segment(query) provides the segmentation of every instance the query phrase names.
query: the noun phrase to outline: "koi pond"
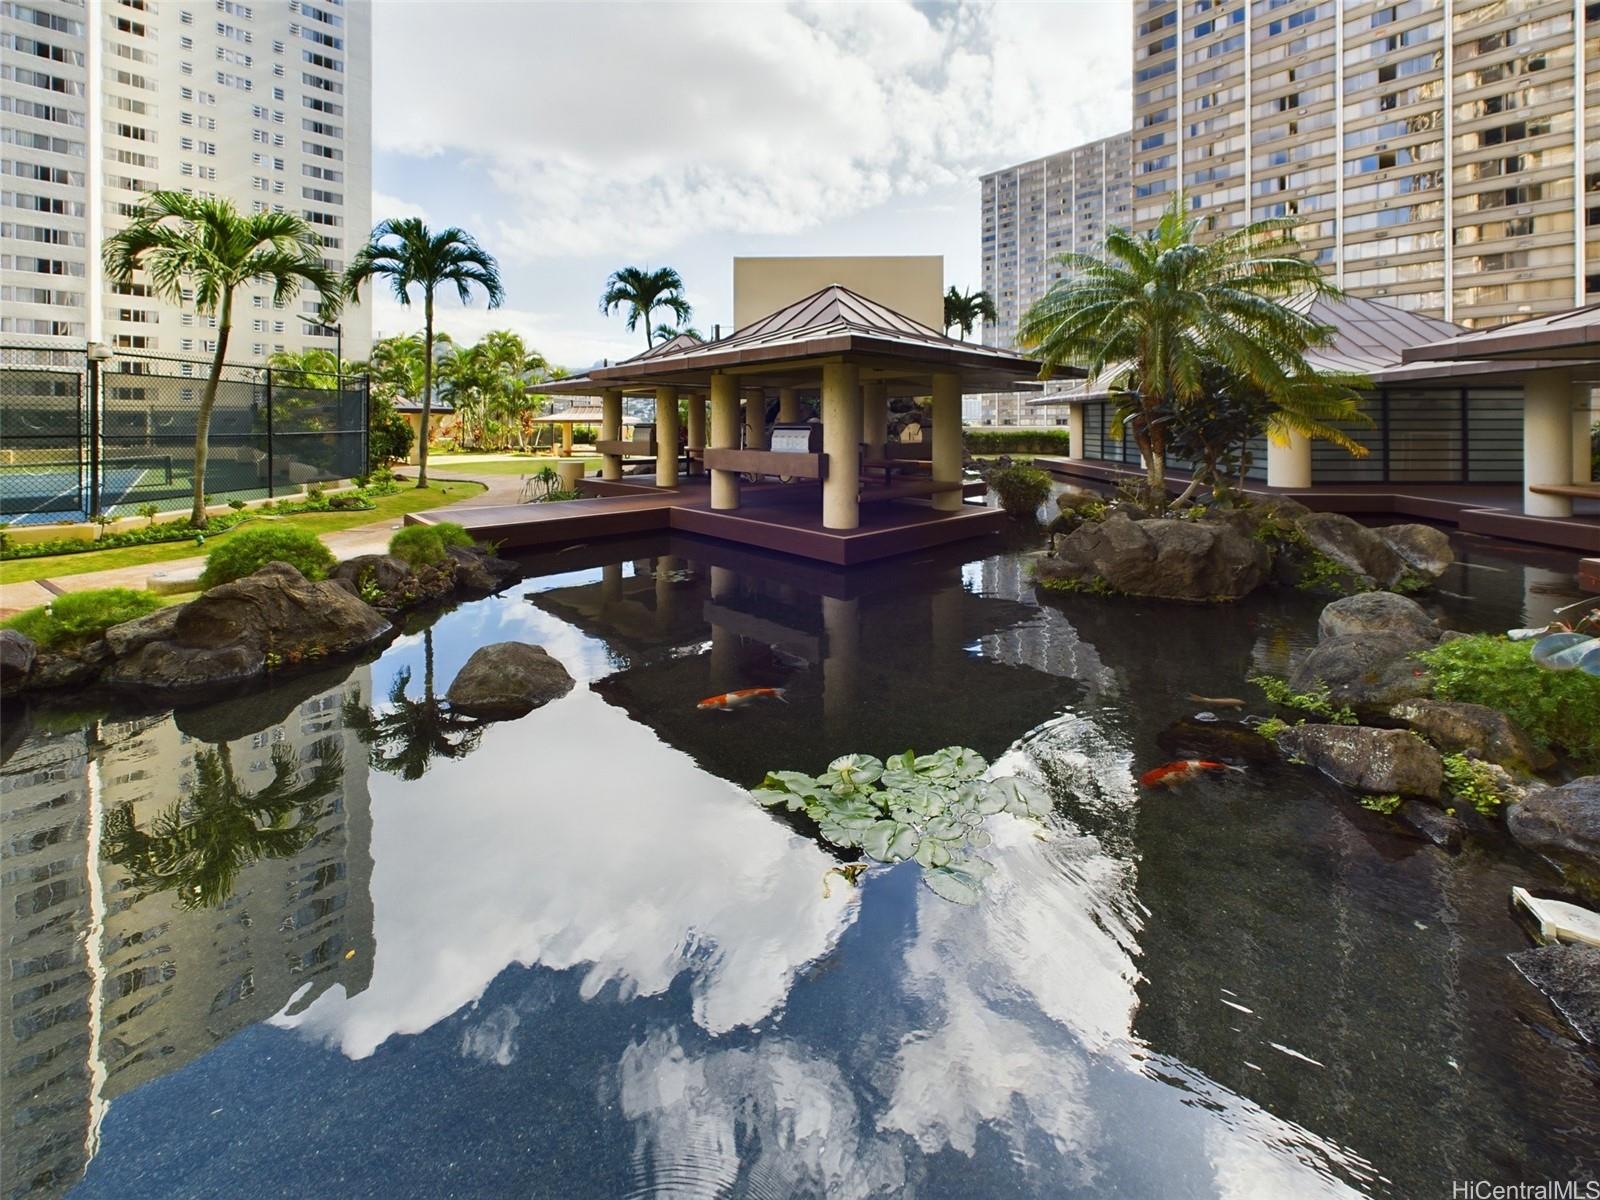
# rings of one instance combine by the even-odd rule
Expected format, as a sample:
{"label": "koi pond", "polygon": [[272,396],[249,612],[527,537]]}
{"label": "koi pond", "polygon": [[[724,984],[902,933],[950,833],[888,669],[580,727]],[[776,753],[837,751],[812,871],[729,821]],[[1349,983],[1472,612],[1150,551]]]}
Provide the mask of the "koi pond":
{"label": "koi pond", "polygon": [[[1505,956],[1530,944],[1507,903],[1513,884],[1559,892],[1557,875],[1507,846],[1440,851],[1306,770],[1263,761],[1142,791],[1138,775],[1183,755],[1219,699],[1272,711],[1246,676],[1276,670],[1314,639],[1319,599],[1278,591],[1223,610],[1033,592],[1026,548],[987,541],[842,572],[686,538],[586,545],[528,560],[529,577],[498,595],[410,621],[382,655],[179,713],[38,711],[6,720],[0,788],[6,963],[0,1065],[5,1197],[973,1196],[1449,1196],[1452,1180],[1586,1179],[1600,1160],[1600,1068]],[[1018,785],[968,794],[958,880],[934,886],[944,850],[858,872],[805,807],[751,797],[768,773],[790,771],[796,789],[849,754],[875,756],[887,777],[1012,778]],[[1465,537],[1429,608],[1463,630],[1539,624],[1574,599],[1571,558]],[[540,643],[578,680],[573,691],[520,719],[479,726],[453,719],[439,698],[474,648],[504,639]]]}

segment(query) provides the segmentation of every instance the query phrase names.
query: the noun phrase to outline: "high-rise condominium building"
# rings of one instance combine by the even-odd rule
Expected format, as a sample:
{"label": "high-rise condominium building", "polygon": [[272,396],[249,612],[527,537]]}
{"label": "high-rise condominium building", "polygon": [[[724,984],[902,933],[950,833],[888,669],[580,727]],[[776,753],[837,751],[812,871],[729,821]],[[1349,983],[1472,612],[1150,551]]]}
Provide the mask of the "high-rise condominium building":
{"label": "high-rise condominium building", "polygon": [[[1020,317],[1065,270],[1056,259],[1068,252],[1099,254],[1109,225],[1127,226],[1131,220],[1130,136],[1124,133],[982,176],[982,286],[995,302],[998,320],[983,325],[984,344],[1011,349]],[[983,424],[1014,424],[1033,419],[1022,395],[1000,394],[967,398],[977,409],[964,415]]]}
{"label": "high-rise condominium building", "polygon": [[[114,288],[103,280],[98,249],[152,190],[178,190],[226,196],[244,211],[281,210],[302,214],[322,236],[326,263],[341,270],[370,230],[371,5],[362,0],[0,0],[0,340],[69,347],[96,340],[129,351],[198,356],[215,350],[215,317],[196,317],[188,305],[162,303],[141,282]],[[277,308],[268,289],[255,285],[236,297],[229,357],[248,362],[280,350],[335,346],[334,331],[301,319],[316,314],[314,291]],[[370,342],[370,314],[360,307],[348,312],[343,331],[346,357],[364,357]]]}
{"label": "high-rise condominium building", "polygon": [[1148,229],[1180,187],[1190,208],[1217,231],[1266,217],[1298,217],[1301,238],[1329,274],[1352,293],[1469,325],[1491,325],[1600,300],[1600,5],[1580,0],[1138,0],[1134,7],[1134,225]]}

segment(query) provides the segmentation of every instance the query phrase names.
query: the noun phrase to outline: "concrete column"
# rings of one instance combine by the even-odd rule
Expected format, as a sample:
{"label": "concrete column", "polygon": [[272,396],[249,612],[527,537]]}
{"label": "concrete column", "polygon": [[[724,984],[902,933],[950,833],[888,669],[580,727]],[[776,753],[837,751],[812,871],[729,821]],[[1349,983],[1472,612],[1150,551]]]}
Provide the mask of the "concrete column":
{"label": "concrete column", "polygon": [[566,422],[561,425],[562,433],[562,447],[561,454],[564,456],[571,456],[573,449],[573,424],[570,422]]}
{"label": "concrete column", "polygon": [[[622,426],[622,393],[620,389],[606,389],[602,394],[602,416],[601,439],[607,441],[621,440]],[[602,468],[602,478],[608,480],[618,480],[622,478],[622,460],[620,455],[607,453],[603,455]]]}
{"label": "concrete column", "polygon": [[[703,450],[706,446],[707,412],[706,407],[707,402],[704,394],[696,392],[687,396],[687,445],[690,450]],[[690,466],[691,473],[697,469],[691,457]]]}
{"label": "concrete column", "polygon": [[1268,439],[1267,472],[1267,484],[1272,487],[1301,488],[1310,487],[1312,482],[1311,467],[1311,444],[1309,438],[1297,433],[1291,433],[1286,444],[1273,437]]}
{"label": "concrete column", "polygon": [[1086,457],[1086,406],[1080,403],[1069,405],[1068,426],[1070,441],[1068,459],[1081,460]]}
{"label": "concrete column", "polygon": [[[733,377],[719,374],[712,376],[710,394],[710,447],[717,449],[733,449],[738,447],[739,421],[737,380]],[[740,482],[737,472],[713,469],[711,483],[711,505],[714,510],[737,510],[740,505]]]}
{"label": "concrete column", "polygon": [[[931,412],[933,425],[932,478],[937,482],[959,482],[962,477],[962,436],[960,379],[955,373],[934,373]],[[962,495],[958,490],[933,494],[931,501],[933,508],[949,511],[958,510],[962,503]]]}
{"label": "concrete column", "polygon": [[746,393],[745,400],[745,446],[750,449],[765,449],[767,445],[766,436],[766,420],[765,416],[766,402],[764,390],[757,389]]}
{"label": "concrete column", "polygon": [[1591,426],[1600,420],[1600,392],[1590,383],[1574,384],[1573,394],[1572,433],[1573,482],[1594,482],[1592,477],[1594,473],[1591,456]]}
{"label": "concrete column", "polygon": [[861,387],[863,410],[863,442],[867,445],[869,457],[883,457],[884,447],[887,440],[888,410],[887,385],[883,380],[862,382]]}
{"label": "concrete column", "polygon": [[676,387],[657,387],[655,395],[656,435],[657,441],[655,482],[658,487],[675,488],[678,482],[678,432],[679,428]]}
{"label": "concrete column", "polygon": [[[825,731],[831,743],[842,744],[849,736],[856,706],[860,624],[858,600],[837,598],[824,595],[821,599],[823,624],[826,640],[823,668],[823,702]],[[826,383],[823,402],[826,408]]]}
{"label": "concrete column", "polygon": [[849,530],[859,527],[859,489],[862,410],[857,368],[854,364],[830,363],[822,368],[821,412],[823,427],[823,448],[827,458],[827,475],[822,488],[822,525],[828,529]]}
{"label": "concrete column", "polygon": [[800,421],[800,407],[796,389],[792,387],[782,387],[778,389],[779,405],[777,418],[779,422],[791,423]]}
{"label": "concrete column", "polygon": [[1529,372],[1524,378],[1524,513],[1531,516],[1568,517],[1572,515],[1572,498],[1564,496],[1542,495],[1529,490],[1533,485],[1571,484],[1574,460],[1573,447],[1572,388],[1566,371],[1553,369]]}

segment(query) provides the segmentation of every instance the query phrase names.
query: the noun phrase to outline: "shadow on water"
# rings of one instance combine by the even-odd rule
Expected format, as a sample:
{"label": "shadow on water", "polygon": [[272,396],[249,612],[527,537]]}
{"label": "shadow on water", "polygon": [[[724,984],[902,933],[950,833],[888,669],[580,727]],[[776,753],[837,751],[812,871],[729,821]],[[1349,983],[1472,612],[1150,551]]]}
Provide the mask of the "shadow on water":
{"label": "shadow on water", "polygon": [[[528,581],[405,630],[380,658],[178,714],[43,720],[8,745],[1,781],[7,969],[1,1065],[8,1196],[563,1194],[1258,1196],[1443,1193],[1452,1178],[1520,1180],[1575,1176],[1600,1153],[1596,1069],[1503,958],[1526,943],[1505,908],[1512,883],[1550,883],[1538,866],[1476,846],[1453,858],[1409,838],[1311,775],[1263,762],[1164,792],[1140,792],[1136,778],[1197,736],[1196,711],[1222,698],[1267,711],[1246,675],[1284,669],[1313,636],[1318,602],[1290,592],[1217,611],[1081,597],[1034,598],[1025,551],[950,548],[844,572],[692,539],[666,537],[586,546],[529,559]],[[744,791],[774,767],[820,772],[833,757],[953,744],[1045,781],[1058,806],[1043,824],[991,817],[993,871],[976,906],[951,905],[920,885],[915,864],[871,870],[859,888],[825,878],[838,861],[805,824],[758,808]],[[1552,560],[1490,543],[1465,543],[1436,609],[1456,626],[1498,628],[1537,620],[1571,591]],[[511,638],[540,642],[579,680],[574,692],[513,723],[463,725],[439,697],[476,646]],[[729,712],[701,700],[751,686],[784,690]]]}

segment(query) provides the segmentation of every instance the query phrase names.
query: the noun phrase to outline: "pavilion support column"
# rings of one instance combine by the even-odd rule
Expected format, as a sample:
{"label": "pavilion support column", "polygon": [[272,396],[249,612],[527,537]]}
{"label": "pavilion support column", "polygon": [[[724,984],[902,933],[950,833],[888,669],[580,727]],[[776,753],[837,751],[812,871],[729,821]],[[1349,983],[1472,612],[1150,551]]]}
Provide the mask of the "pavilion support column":
{"label": "pavilion support column", "polygon": [[1566,370],[1534,370],[1524,376],[1524,513],[1531,516],[1570,517],[1572,513],[1572,497],[1537,494],[1530,489],[1537,485],[1564,485],[1572,483],[1573,449],[1572,387]]}
{"label": "pavilion support column", "polygon": [[[711,379],[710,398],[710,447],[714,449],[737,449],[739,437],[739,399],[736,377],[716,373]],[[737,472],[717,469],[711,472],[711,505],[714,510],[737,510],[740,505],[740,482]]]}
{"label": "pavilion support column", "polygon": [[790,387],[780,387],[778,391],[779,402],[777,420],[783,423],[793,423],[800,421],[800,407],[796,388]]}
{"label": "pavilion support column", "polygon": [[[621,440],[622,426],[622,393],[620,389],[605,389],[602,394],[602,417],[601,440],[614,442]],[[602,460],[602,478],[606,480],[620,480],[622,476],[622,460],[620,455],[605,453]]]}
{"label": "pavilion support column", "polygon": [[1083,460],[1086,456],[1086,405],[1079,403],[1068,405],[1069,452],[1067,457],[1072,460]]}
{"label": "pavilion support column", "polygon": [[827,459],[826,475],[822,489],[822,521],[825,529],[851,530],[859,526],[860,447],[862,428],[862,409],[857,366],[846,363],[829,363],[822,367],[821,407],[823,446]]}
{"label": "pavilion support column", "polygon": [[888,413],[887,385],[883,380],[866,381],[861,384],[863,411],[863,440],[869,457],[883,457],[887,439]]}
{"label": "pavilion support column", "polygon": [[750,449],[765,449],[767,445],[766,434],[766,402],[764,390],[757,389],[746,393],[745,400],[745,446]]}
{"label": "pavilion support column", "polygon": [[[691,451],[702,451],[706,448],[707,416],[706,406],[707,402],[704,394],[696,392],[688,394],[687,403],[687,448]],[[696,472],[699,468],[691,455],[689,468],[692,473]]]}
{"label": "pavilion support column", "polygon": [[574,432],[573,434],[573,423],[565,422],[561,424],[562,432],[562,456],[571,456],[573,449]]}
{"label": "pavilion support column", "polygon": [[[959,376],[945,371],[933,375],[932,404],[932,477],[935,482],[960,482],[962,478],[962,452],[961,389]],[[962,492],[956,490],[934,494],[931,498],[933,508],[949,511],[959,510],[962,504]]]}
{"label": "pavilion support column", "polygon": [[658,487],[675,488],[678,482],[678,437],[679,429],[677,399],[677,389],[670,387],[657,387],[655,396],[656,437],[657,441],[655,483]]}
{"label": "pavilion support column", "polygon": [[1310,439],[1303,434],[1289,433],[1287,442],[1282,442],[1276,437],[1269,438],[1267,458],[1267,483],[1270,487],[1293,488],[1309,488],[1312,482],[1312,459]]}
{"label": "pavilion support column", "polygon": [[601,593],[602,610],[618,602],[623,598],[623,576],[621,563],[609,563],[602,566]]}

